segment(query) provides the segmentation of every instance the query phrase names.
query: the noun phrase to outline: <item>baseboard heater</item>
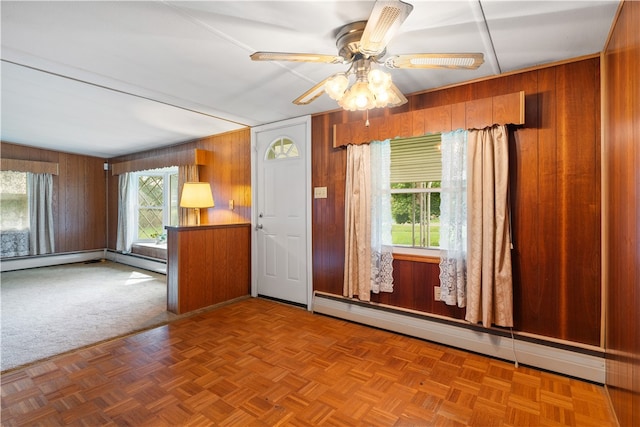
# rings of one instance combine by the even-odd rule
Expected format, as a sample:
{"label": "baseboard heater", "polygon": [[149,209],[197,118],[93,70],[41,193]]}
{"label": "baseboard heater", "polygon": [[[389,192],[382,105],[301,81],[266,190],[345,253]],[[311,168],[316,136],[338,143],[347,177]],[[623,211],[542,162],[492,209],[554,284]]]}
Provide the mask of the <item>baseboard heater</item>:
{"label": "baseboard heater", "polygon": [[80,252],[52,254],[3,259],[0,263],[0,270],[1,272],[57,265],[91,261],[104,258],[106,250],[102,249],[94,250]]}
{"label": "baseboard heater", "polygon": [[418,315],[394,309],[388,306],[380,306],[368,303],[362,303],[344,298],[316,293],[313,299],[313,308],[314,312],[379,328],[485,355],[513,362],[517,359],[517,363],[601,384],[605,383],[605,361],[603,352],[549,342],[545,342],[539,339],[527,340],[516,335],[515,340],[508,336],[502,336],[490,330],[479,328],[469,328],[462,325],[423,315]]}
{"label": "baseboard heater", "polygon": [[156,259],[134,254],[125,254],[120,252],[116,252],[111,250],[106,250],[106,259],[115,262],[151,271],[162,274],[166,274],[166,269],[167,265],[165,261],[160,261]]}
{"label": "baseboard heater", "polygon": [[162,274],[166,274],[166,262],[142,256],[125,254],[104,249],[79,252],[43,255],[2,259],[0,263],[0,271],[4,272],[17,270],[83,262],[105,259],[115,262],[155,272]]}

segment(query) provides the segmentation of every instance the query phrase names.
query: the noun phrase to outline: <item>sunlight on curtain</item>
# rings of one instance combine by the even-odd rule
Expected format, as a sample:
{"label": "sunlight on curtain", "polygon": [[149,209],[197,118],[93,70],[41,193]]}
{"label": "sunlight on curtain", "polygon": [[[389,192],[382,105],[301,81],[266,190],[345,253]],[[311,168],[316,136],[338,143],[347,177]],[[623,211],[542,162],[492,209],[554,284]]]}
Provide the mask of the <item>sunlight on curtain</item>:
{"label": "sunlight on curtain", "polygon": [[30,230],[29,236],[30,240],[29,251],[29,255],[37,255],[51,253],[55,251],[54,239],[53,216],[52,202],[53,196],[53,178],[51,174],[37,174],[28,172],[27,177]]}
{"label": "sunlight on curtain", "polygon": [[116,250],[126,253],[130,253],[133,240],[134,229],[133,225],[134,221],[132,217],[133,211],[131,204],[131,188],[133,184],[131,180],[132,173],[127,172],[119,175],[118,206],[118,216],[117,235]]}
{"label": "sunlight on curtain", "polygon": [[502,125],[486,129],[469,131],[468,148],[469,189],[467,199],[469,212],[468,225],[469,229],[468,270],[468,301],[465,319],[473,324],[481,321],[486,328],[493,324],[505,327],[513,327],[513,312],[511,250],[508,200],[508,177],[509,173],[508,144],[508,135],[506,126]]}
{"label": "sunlight on curtain", "polygon": [[467,143],[467,132],[462,129],[447,133],[443,133],[441,137],[442,165],[440,231],[440,280],[441,300],[448,305],[466,306],[467,297],[466,293],[467,219],[467,175],[466,171]]}
{"label": "sunlight on curtain", "polygon": [[370,143],[371,177],[371,291],[375,293],[384,292],[393,292],[393,248],[391,230],[393,222],[391,212],[390,163],[390,140],[378,141]]}
{"label": "sunlight on curtain", "polygon": [[371,273],[371,227],[370,220],[371,216],[370,193],[371,184],[370,179],[370,146],[367,144],[347,146],[347,161],[345,191],[345,262],[343,295],[351,298],[356,294],[360,300],[370,301]]}
{"label": "sunlight on curtain", "polygon": [[[178,201],[181,200],[183,187],[185,182],[199,182],[199,171],[197,165],[181,165],[178,169]],[[197,225],[197,217],[195,209],[189,208],[179,208],[179,225],[182,226]]]}
{"label": "sunlight on curtain", "polygon": [[347,167],[345,189],[345,266],[343,295],[350,297],[357,295],[360,300],[370,301],[370,293],[393,292],[393,261],[391,233],[390,178],[390,146],[388,141],[357,145],[347,145]]}

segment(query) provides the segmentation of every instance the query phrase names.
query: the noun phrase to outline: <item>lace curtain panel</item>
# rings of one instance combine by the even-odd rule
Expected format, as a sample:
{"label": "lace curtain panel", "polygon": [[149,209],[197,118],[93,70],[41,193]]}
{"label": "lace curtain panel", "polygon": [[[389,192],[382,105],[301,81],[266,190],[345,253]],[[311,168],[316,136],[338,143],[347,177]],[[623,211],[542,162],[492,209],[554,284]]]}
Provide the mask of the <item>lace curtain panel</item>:
{"label": "lace curtain panel", "polygon": [[29,256],[29,230],[6,230],[0,232],[0,257],[6,257]]}
{"label": "lace curtain panel", "polygon": [[347,164],[345,196],[345,266],[343,295],[350,297],[357,295],[360,300],[370,301],[370,292],[393,292],[393,270],[392,261],[390,191],[389,177],[390,153],[389,140],[370,144],[352,145],[347,146]]}
{"label": "lace curtain panel", "polygon": [[391,231],[392,224],[391,205],[390,170],[390,141],[388,140],[370,143],[371,175],[371,291],[375,293],[384,292],[393,292],[393,247]]}
{"label": "lace curtain panel", "polygon": [[440,234],[440,287],[441,291],[440,298],[447,304],[465,308],[467,299],[466,288],[467,213],[467,132],[462,130],[442,134],[441,141],[442,164]]}

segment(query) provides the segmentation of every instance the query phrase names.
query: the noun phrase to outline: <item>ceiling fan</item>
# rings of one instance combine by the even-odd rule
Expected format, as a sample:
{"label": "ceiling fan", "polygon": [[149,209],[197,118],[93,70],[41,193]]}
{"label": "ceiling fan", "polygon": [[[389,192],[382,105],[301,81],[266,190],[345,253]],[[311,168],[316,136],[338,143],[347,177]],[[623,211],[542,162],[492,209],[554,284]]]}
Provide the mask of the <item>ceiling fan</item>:
{"label": "ceiling fan", "polygon": [[[339,30],[335,40],[339,55],[303,53],[269,52],[256,52],[249,56],[253,61],[288,61],[342,64],[351,64],[347,71],[332,75],[321,81],[293,101],[296,105],[307,105],[326,92],[332,98],[338,101],[339,105],[347,110],[365,110],[381,107],[394,107],[406,103],[407,99],[393,83],[389,74],[373,66],[382,66],[390,69],[403,68],[419,68],[477,69],[484,61],[482,53],[424,53],[392,55],[385,58],[387,45],[414,8],[411,4],[398,0],[376,0],[368,21],[358,21],[346,25]],[[349,88],[351,78],[356,81]]]}

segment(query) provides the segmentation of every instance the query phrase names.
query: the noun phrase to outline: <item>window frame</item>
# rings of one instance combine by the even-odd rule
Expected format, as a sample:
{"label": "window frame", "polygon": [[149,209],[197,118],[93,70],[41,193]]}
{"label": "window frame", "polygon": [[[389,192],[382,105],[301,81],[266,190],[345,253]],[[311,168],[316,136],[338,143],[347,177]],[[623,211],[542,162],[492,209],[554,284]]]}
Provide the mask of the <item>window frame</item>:
{"label": "window frame", "polygon": [[[392,182],[390,191],[391,195],[396,194],[412,194],[416,196],[435,193],[441,194],[441,187],[431,187],[433,182],[441,182],[441,173],[438,180],[411,182]],[[422,246],[393,244],[393,253],[422,256],[438,256],[440,250],[439,246]],[[419,137],[399,138],[391,141],[392,147],[394,142],[400,142],[401,146],[405,145],[404,151],[406,152],[406,144],[413,140],[417,144],[425,143],[431,145],[427,150],[433,150],[436,146],[439,150],[442,133],[436,134],[429,134]],[[429,245],[430,245],[431,217],[431,213],[430,198],[428,198],[427,219],[425,226]],[[415,188],[393,188],[393,184],[412,184]],[[433,155],[428,151],[419,157],[433,159]],[[405,159],[401,159],[401,168],[406,166],[406,155]],[[416,186],[424,183],[425,187],[421,188]],[[437,145],[433,138],[437,136],[438,140]],[[392,154],[391,165],[393,169],[393,160],[394,156]],[[422,227],[421,223],[415,223],[417,225]],[[412,229],[413,235],[414,237],[416,232]],[[415,204],[420,202],[413,202],[415,210]],[[416,239],[412,238],[412,242]]]}
{"label": "window frame", "polygon": [[[131,204],[133,211],[132,216],[134,227],[133,240],[132,244],[141,243],[148,243],[155,242],[157,238],[140,238],[139,233],[139,225],[140,209],[154,209],[154,206],[141,206],[139,203],[139,178],[142,176],[152,176],[157,177],[159,176],[163,178],[163,194],[162,217],[162,231],[166,226],[177,225],[179,224],[171,224],[171,211],[172,207],[171,192],[171,177],[175,176],[177,181],[179,172],[177,167],[164,168],[142,171],[132,172],[132,187]],[[179,210],[178,194],[176,194],[176,206]]]}

